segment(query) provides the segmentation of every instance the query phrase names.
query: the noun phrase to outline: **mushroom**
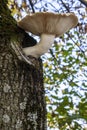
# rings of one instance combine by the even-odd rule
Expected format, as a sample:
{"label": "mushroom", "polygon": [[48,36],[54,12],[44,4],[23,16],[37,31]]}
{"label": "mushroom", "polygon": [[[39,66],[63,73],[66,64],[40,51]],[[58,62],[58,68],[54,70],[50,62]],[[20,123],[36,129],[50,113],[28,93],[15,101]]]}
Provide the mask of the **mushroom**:
{"label": "mushroom", "polygon": [[26,31],[30,32],[35,35],[40,36],[41,39],[40,39],[39,43],[34,46],[30,47],[23,48],[24,53],[28,56],[30,55],[37,58],[44,54],[45,53],[49,50],[51,46],[54,41],[54,38],[57,37],[61,36],[62,35],[69,30],[77,25],[78,21],[77,16],[76,17],[74,13],[58,14],[56,14],[48,12],[40,12],[36,13],[33,13],[35,14],[25,16],[22,20],[18,22],[18,26],[25,30]]}

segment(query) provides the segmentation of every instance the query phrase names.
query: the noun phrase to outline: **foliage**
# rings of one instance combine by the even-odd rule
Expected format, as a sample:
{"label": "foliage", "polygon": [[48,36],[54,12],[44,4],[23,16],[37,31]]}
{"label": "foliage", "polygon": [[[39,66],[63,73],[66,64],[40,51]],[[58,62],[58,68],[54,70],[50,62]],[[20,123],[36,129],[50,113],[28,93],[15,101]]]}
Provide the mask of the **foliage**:
{"label": "foliage", "polygon": [[66,1],[60,0],[47,0],[49,1],[41,0],[20,0],[20,3],[18,0],[14,1],[15,0],[9,0],[8,5],[11,11],[12,11],[12,15],[17,19],[19,19],[27,13],[45,11],[50,11],[58,13],[71,12],[75,12],[78,17],[79,21],[78,26],[73,29],[62,36],[62,37],[55,39],[55,43],[49,51],[48,53],[43,56],[42,57],[43,61],[44,79],[44,83],[46,92],[46,96],[48,115],[47,113],[48,121],[48,127],[52,128],[56,128],[60,130],[86,130],[87,124],[87,8],[81,1],[69,0],[71,1],[65,0]]}

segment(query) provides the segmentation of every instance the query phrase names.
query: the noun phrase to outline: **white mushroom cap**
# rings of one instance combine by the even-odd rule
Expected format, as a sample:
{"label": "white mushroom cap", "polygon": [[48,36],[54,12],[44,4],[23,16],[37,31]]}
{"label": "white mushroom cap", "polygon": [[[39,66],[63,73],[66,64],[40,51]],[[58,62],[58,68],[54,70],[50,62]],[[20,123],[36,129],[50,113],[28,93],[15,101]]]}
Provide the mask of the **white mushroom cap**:
{"label": "white mushroom cap", "polygon": [[38,13],[33,13],[35,14],[25,16],[22,20],[18,22],[18,26],[25,30],[26,31],[30,32],[36,35],[40,35],[44,33],[45,34],[52,34],[56,36],[54,37],[60,36],[69,30],[77,25],[78,21],[78,20],[74,13],[58,14],[51,13],[47,12],[42,12]]}

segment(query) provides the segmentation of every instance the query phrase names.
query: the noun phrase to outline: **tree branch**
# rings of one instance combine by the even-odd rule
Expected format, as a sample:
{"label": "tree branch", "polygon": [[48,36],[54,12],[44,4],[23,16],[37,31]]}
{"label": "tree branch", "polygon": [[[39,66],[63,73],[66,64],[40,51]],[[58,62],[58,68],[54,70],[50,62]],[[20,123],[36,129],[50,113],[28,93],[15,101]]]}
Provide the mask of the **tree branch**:
{"label": "tree branch", "polygon": [[29,0],[30,5],[32,9],[33,13],[35,13],[35,11],[33,5],[32,0]]}
{"label": "tree branch", "polygon": [[67,7],[65,3],[61,0],[62,3],[65,8],[66,8],[67,12],[70,12],[69,8]]}
{"label": "tree branch", "polygon": [[87,7],[87,1],[85,0],[79,0],[79,1]]}

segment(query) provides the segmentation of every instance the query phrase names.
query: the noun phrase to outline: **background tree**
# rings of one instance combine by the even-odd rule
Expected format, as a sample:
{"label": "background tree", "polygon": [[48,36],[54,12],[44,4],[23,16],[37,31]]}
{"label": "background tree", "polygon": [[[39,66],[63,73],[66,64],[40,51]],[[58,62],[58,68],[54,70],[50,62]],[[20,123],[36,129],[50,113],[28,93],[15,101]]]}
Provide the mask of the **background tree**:
{"label": "background tree", "polygon": [[[72,0],[46,0],[48,1],[42,0],[34,0],[36,1],[30,0],[21,0],[19,1],[9,0],[8,5],[10,9],[12,14],[16,20],[20,19],[26,15],[27,13],[36,12],[50,11],[58,13],[73,12],[78,16],[79,22],[77,26],[73,29],[61,37],[56,39],[55,43],[49,51],[48,53],[43,56],[42,55],[44,74],[44,82],[47,105],[48,114],[47,112],[48,129],[52,130],[50,129],[52,128],[58,130],[86,130],[87,128],[87,76],[87,1],[85,0],[76,0],[78,1]],[[33,34],[32,36],[36,38]]]}

